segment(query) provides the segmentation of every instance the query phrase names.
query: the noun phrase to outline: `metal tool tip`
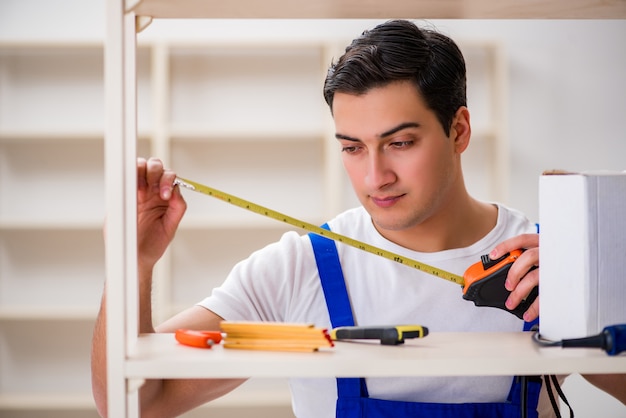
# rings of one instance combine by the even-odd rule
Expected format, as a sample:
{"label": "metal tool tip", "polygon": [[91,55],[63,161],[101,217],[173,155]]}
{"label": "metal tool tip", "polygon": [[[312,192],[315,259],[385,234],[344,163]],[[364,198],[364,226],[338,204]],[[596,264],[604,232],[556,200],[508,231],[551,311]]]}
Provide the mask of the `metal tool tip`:
{"label": "metal tool tip", "polygon": [[173,183],[174,186],[180,186],[191,190],[195,190],[195,187],[192,185],[178,178],[176,178]]}

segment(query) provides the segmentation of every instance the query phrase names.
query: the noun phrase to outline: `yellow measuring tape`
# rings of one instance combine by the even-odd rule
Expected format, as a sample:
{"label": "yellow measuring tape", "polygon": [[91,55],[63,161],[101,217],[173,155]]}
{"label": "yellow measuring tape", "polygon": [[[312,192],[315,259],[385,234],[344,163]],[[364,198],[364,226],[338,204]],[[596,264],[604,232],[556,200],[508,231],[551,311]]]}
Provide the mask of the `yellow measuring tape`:
{"label": "yellow measuring tape", "polygon": [[231,204],[247,210],[279,221],[304,230],[342,243],[385,258],[435,276],[455,283],[464,286],[464,281],[463,277],[377,247],[362,242],[292,217],[256,204],[246,200],[199,183],[183,178],[177,177],[173,184],[201,193],[217,198]]}

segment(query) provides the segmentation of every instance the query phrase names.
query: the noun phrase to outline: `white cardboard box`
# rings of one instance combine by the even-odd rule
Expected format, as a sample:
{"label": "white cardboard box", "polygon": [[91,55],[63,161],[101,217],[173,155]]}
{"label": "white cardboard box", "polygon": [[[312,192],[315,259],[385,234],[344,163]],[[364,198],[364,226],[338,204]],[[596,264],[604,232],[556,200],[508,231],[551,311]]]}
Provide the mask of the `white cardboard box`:
{"label": "white cardboard box", "polygon": [[583,337],[600,333],[605,326],[626,323],[626,172],[602,172],[574,173],[554,172],[541,175],[539,186],[540,248],[540,331],[543,337],[553,340]]}

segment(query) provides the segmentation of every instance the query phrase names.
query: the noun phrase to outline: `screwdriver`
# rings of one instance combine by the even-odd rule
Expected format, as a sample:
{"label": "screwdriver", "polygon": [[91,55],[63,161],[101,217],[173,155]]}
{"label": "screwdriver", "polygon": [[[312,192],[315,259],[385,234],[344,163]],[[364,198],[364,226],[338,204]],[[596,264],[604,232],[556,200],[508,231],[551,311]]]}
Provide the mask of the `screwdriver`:
{"label": "screwdriver", "polygon": [[626,350],[626,324],[620,324],[605,327],[603,331],[596,335],[587,337],[572,339],[566,339],[559,341],[551,341],[542,339],[537,332],[534,336],[535,341],[543,346],[557,346],[565,348],[600,348],[607,352],[608,355],[614,356]]}
{"label": "screwdriver", "polygon": [[397,326],[350,326],[338,327],[331,330],[330,336],[332,340],[361,339],[378,339],[384,345],[394,345],[403,344],[405,339],[416,338],[422,338],[429,334],[427,327],[416,325],[399,325]]}

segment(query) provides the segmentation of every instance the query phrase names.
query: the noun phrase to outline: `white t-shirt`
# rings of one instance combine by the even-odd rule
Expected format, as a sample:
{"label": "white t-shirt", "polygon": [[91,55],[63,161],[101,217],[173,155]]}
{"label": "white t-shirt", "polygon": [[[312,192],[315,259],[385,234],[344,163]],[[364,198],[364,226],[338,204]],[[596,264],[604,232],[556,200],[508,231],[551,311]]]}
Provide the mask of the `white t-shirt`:
{"label": "white t-shirt", "polygon": [[[338,251],[354,315],[355,324],[360,326],[390,324],[423,324],[432,332],[509,332],[523,330],[523,321],[501,309],[478,307],[462,298],[462,290],[459,285],[337,242]],[[247,259],[236,265],[222,286],[213,290],[212,295],[198,304],[229,320],[299,322],[312,323],[319,327],[331,327],[329,317],[309,237],[288,231],[280,240],[254,253]],[[524,233],[535,233],[536,227],[519,212],[498,204],[497,226],[484,237],[469,247],[430,253],[421,253],[406,249],[387,240],[375,229],[368,213],[361,207],[346,211],[327,223],[333,231],[459,275],[505,239]],[[369,397],[390,400],[455,403],[468,402],[502,402],[506,400],[512,381],[512,377],[479,377],[367,378]],[[290,379],[294,412],[299,417],[334,417],[337,394],[336,378],[304,379]]]}

